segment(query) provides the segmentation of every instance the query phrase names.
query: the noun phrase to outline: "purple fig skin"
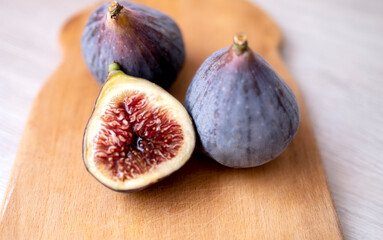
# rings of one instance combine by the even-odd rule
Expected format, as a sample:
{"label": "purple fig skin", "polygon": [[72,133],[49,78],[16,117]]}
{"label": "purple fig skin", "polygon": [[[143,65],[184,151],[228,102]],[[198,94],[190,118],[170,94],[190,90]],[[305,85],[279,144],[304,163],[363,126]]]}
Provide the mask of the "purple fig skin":
{"label": "purple fig skin", "polygon": [[299,106],[295,96],[290,88],[262,57],[248,47],[241,52],[233,46],[219,50],[209,57],[200,67],[192,81],[186,94],[185,105],[193,119],[204,151],[208,155],[225,166],[237,168],[245,168],[258,166],[268,162],[280,155],[287,147],[296,135],[300,120]]}
{"label": "purple fig skin", "polygon": [[[116,62],[120,64],[122,70],[127,74],[132,76],[146,79],[155,83],[164,88],[168,88],[175,80],[184,63],[185,57],[185,52],[183,40],[180,30],[175,22],[168,16],[154,9],[138,4],[127,2],[111,3],[106,3],[101,6],[92,13],[83,32],[81,45],[84,59],[91,73],[99,84],[104,84],[107,74],[108,65],[112,62]],[[112,4],[119,4],[122,8],[118,10],[116,15],[108,13],[108,7]]]}

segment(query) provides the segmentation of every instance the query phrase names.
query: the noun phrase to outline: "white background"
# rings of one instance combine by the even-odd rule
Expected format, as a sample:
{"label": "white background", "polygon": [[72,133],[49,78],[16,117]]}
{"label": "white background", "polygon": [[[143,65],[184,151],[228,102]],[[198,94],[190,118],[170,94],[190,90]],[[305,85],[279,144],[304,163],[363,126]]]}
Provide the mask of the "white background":
{"label": "white background", "polygon": [[[310,114],[326,169],[334,199],[346,239],[383,239],[383,1],[379,0],[252,0],[271,15],[282,29],[284,41],[281,51],[284,60],[300,86]],[[20,0],[1,0],[0,5],[0,199],[3,199],[20,138],[33,100],[43,83],[59,64],[61,58],[58,37],[61,25],[74,13],[96,1],[89,0],[78,1],[72,0],[59,1],[45,0],[34,1]]]}

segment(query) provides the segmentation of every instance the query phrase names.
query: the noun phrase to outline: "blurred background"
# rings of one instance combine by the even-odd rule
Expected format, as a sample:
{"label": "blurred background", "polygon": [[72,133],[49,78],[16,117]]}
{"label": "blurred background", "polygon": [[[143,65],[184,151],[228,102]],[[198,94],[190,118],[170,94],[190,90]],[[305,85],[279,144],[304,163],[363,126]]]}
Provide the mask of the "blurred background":
{"label": "blurred background", "polygon": [[[301,88],[313,125],[344,234],[346,239],[381,239],[383,235],[383,71],[383,0],[251,0],[268,13],[280,27],[283,34],[283,43],[280,50],[284,61]],[[83,8],[98,2],[92,0],[40,1],[12,0],[0,0],[0,193],[0,202],[3,199],[19,142],[32,102],[44,82],[57,67],[61,59],[58,37],[61,27],[69,17]]]}

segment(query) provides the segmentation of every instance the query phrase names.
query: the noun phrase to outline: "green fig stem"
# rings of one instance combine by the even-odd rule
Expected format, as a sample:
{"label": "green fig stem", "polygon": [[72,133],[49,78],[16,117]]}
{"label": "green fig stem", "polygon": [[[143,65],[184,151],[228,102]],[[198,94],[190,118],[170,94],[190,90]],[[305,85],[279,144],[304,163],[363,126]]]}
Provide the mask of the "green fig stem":
{"label": "green fig stem", "polygon": [[108,12],[110,16],[112,19],[116,19],[118,16],[118,15],[123,7],[116,1],[112,1],[114,2],[111,2],[108,8]]}
{"label": "green fig stem", "polygon": [[238,56],[240,55],[247,50],[248,46],[247,39],[247,37],[245,33],[238,33],[234,35],[233,42],[233,48],[235,52]]}
{"label": "green fig stem", "polygon": [[109,72],[121,70],[120,65],[116,62],[114,62],[110,64],[108,68],[108,72],[111,73]]}

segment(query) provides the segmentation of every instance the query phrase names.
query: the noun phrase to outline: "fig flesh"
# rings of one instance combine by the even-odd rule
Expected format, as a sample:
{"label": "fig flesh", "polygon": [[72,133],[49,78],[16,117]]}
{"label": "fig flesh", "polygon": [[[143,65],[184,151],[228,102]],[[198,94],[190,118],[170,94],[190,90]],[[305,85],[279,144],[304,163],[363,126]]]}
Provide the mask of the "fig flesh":
{"label": "fig flesh", "polygon": [[129,76],[120,71],[118,65],[112,64],[108,79],[101,90],[86,128],[83,141],[83,157],[86,168],[91,174],[103,184],[113,190],[125,192],[131,192],[142,189],[162,179],[183,166],[190,157],[195,145],[195,134],[191,119],[183,105],[167,92],[158,86],[146,80]]}
{"label": "fig flesh", "polygon": [[180,30],[176,23],[169,17],[163,13],[154,9],[139,4],[127,2],[112,2],[103,4],[91,14],[83,32],[81,45],[84,59],[90,71],[98,83],[102,85],[105,81],[107,74],[108,64],[114,61],[118,62],[125,73],[131,76],[147,79],[167,89],[176,78],[178,73],[183,65],[185,58],[184,44]]}
{"label": "fig flesh", "polygon": [[222,164],[231,167],[242,168],[259,166],[275,158],[283,152],[296,135],[300,120],[299,106],[295,96],[290,88],[262,57],[248,47],[246,34],[236,34],[233,46],[222,49],[211,55],[199,68],[188,89],[185,102],[185,106],[193,119],[204,151],[211,157]]}

